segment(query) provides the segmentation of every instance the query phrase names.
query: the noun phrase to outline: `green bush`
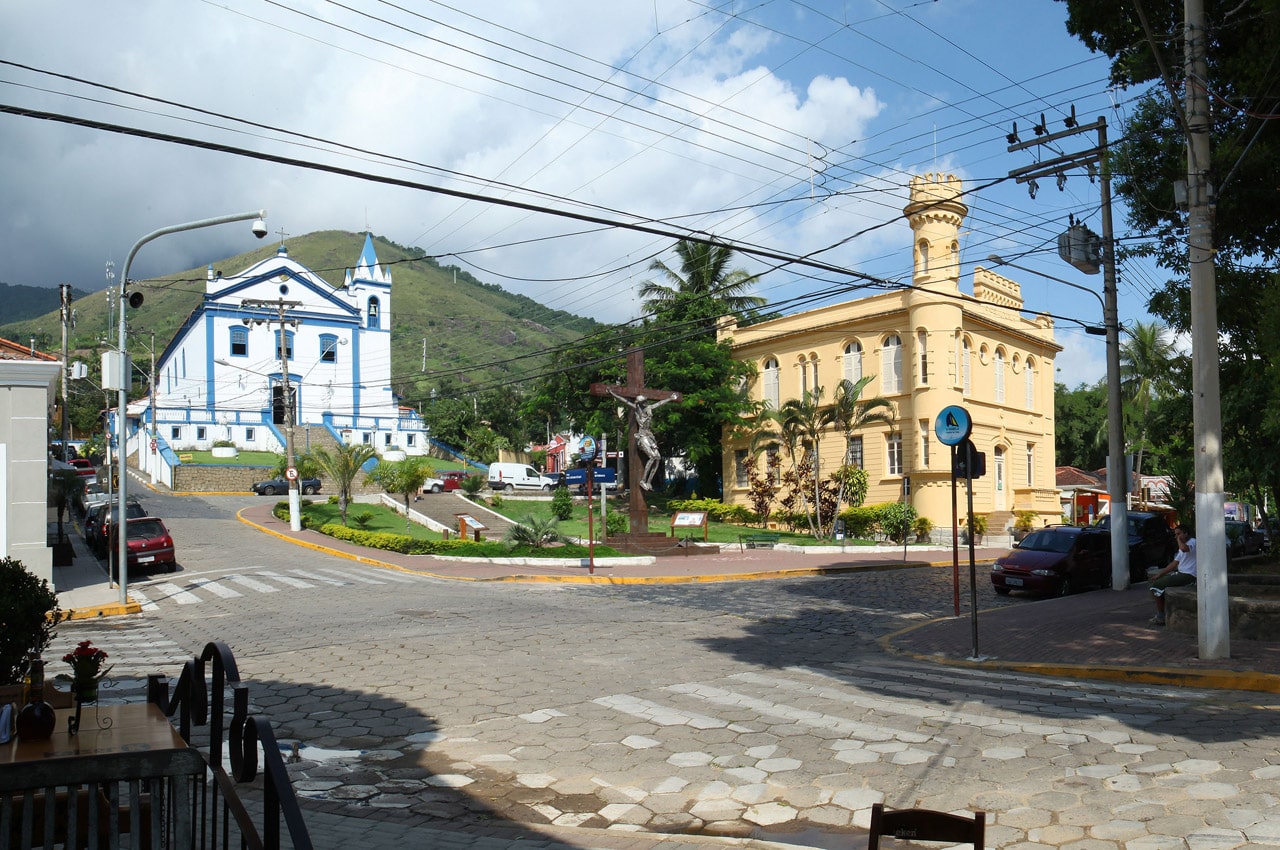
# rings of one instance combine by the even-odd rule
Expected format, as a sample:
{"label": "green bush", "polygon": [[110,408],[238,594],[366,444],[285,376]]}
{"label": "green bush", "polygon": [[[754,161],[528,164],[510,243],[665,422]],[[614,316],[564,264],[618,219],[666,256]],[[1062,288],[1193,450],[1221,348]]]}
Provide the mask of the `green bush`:
{"label": "green bush", "polygon": [[728,505],[717,499],[706,498],[702,499],[673,499],[668,502],[668,509],[673,512],[678,511],[701,511],[707,513],[710,521],[733,524],[747,524],[759,521],[758,517],[744,505]]}
{"label": "green bush", "polygon": [[349,515],[350,519],[361,529],[367,528],[369,522],[373,519],[374,515],[372,511],[365,510],[360,512]]}
{"label": "green bush", "polygon": [[29,656],[43,653],[55,635],[54,628],[62,617],[57,597],[47,580],[38,578],[25,567],[21,561],[6,557],[0,560],[0,626],[0,685],[20,684],[27,670]]}
{"label": "green bush", "polygon": [[840,512],[839,518],[845,522],[847,537],[857,539],[872,539],[880,518],[880,506],[854,506]]}
{"label": "green bush", "polygon": [[932,520],[923,516],[918,516],[912,524],[912,530],[916,537],[916,541],[920,543],[927,543],[929,540],[929,536],[935,526]]}
{"label": "green bush", "polygon": [[897,543],[903,542],[916,519],[917,513],[913,506],[899,502],[893,502],[878,506],[880,529],[892,540]]}
{"label": "green bush", "polygon": [[553,514],[558,521],[567,521],[572,518],[573,510],[573,505],[572,498],[567,487],[556,487],[551,502],[551,510]]}
{"label": "green bush", "polygon": [[629,526],[629,519],[628,514],[622,511],[615,510],[606,515],[606,534],[610,536],[618,535],[627,533]]}
{"label": "green bush", "polygon": [[218,440],[213,442],[212,447],[215,448],[235,448],[236,444],[230,440]]}

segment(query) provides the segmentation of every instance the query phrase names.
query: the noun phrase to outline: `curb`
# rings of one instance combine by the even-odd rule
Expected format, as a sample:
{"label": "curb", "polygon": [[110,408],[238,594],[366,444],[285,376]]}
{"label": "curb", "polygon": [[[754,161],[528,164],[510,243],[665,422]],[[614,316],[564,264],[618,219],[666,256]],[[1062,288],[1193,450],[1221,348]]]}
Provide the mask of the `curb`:
{"label": "curb", "polygon": [[1189,670],[1182,668],[1155,666],[1092,665],[1055,662],[1004,661],[992,658],[983,660],[955,658],[939,654],[914,651],[896,646],[894,640],[922,628],[952,618],[944,617],[910,626],[880,638],[877,643],[887,653],[920,661],[967,669],[996,669],[1066,678],[1163,685],[1213,690],[1235,690],[1280,694],[1280,675],[1219,669]]}
{"label": "curb", "polygon": [[88,606],[71,609],[64,609],[64,620],[82,620],[95,619],[141,613],[142,609],[141,604],[131,599],[128,603],[114,603],[103,605]]}

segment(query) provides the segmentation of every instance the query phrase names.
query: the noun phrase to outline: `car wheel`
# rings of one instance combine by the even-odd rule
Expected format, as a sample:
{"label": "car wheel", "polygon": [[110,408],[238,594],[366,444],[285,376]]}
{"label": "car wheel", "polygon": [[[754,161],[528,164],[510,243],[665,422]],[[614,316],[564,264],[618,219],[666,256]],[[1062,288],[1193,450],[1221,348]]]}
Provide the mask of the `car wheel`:
{"label": "car wheel", "polygon": [[545,493],[550,493],[552,489],[552,485],[546,484],[548,485],[543,485],[542,490]]}
{"label": "car wheel", "polygon": [[513,484],[507,483],[503,488],[506,493],[512,493],[515,489]]}
{"label": "car wheel", "polygon": [[1074,588],[1069,577],[1064,576],[1061,582],[1058,593],[1059,597],[1065,597],[1070,595],[1074,592]]}
{"label": "car wheel", "polygon": [[431,492],[435,494],[442,493],[443,489],[442,485],[436,484],[432,485]]}
{"label": "car wheel", "polygon": [[1010,588],[1006,587],[1002,587],[996,586],[994,589],[995,593],[1000,596],[1008,596],[1011,592]]}
{"label": "car wheel", "polygon": [[309,485],[302,488],[302,493],[305,495],[314,495],[317,491],[317,487]]}

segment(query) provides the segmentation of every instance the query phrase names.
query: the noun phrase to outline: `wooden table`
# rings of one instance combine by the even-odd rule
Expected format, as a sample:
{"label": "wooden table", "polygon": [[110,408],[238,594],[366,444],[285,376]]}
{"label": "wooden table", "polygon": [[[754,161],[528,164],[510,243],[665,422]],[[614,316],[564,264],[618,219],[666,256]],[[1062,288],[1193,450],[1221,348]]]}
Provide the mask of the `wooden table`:
{"label": "wooden table", "polygon": [[0,746],[0,843],[20,849],[67,841],[68,846],[118,846],[116,840],[128,836],[127,847],[191,847],[193,799],[206,771],[201,753],[188,746],[162,712],[151,703],[82,707],[80,732],[73,737],[66,730],[74,709],[56,710],[57,722],[52,738],[42,741],[13,741]]}

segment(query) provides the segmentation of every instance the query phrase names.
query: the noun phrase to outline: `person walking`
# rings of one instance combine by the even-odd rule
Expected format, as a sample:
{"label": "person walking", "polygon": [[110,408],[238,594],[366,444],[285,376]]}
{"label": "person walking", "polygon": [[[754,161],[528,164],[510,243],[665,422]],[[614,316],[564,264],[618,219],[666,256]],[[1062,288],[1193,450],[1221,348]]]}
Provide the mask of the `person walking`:
{"label": "person walking", "polygon": [[1174,531],[1178,549],[1173,561],[1152,576],[1151,583],[1151,592],[1154,598],[1156,613],[1149,623],[1162,626],[1166,623],[1164,593],[1167,588],[1190,585],[1196,581],[1197,572],[1196,541],[1185,527],[1179,527]]}

